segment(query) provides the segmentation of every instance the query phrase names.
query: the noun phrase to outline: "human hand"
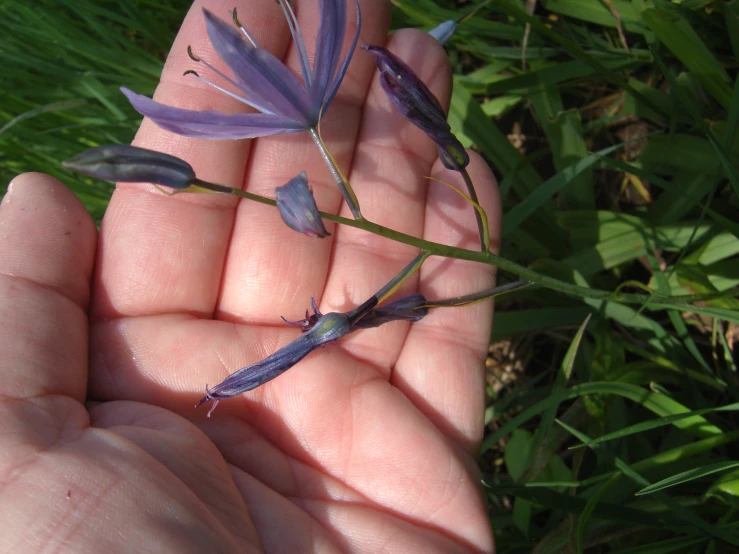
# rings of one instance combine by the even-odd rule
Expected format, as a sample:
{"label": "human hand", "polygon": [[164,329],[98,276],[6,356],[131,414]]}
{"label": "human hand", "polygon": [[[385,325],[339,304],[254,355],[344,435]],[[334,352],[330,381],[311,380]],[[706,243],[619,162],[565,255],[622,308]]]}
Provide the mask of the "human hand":
{"label": "human hand", "polygon": [[[15,179],[0,209],[0,316],[5,332],[0,339],[0,409],[4,431],[0,436],[0,518],[5,524],[0,550],[99,552],[109,548],[143,552],[319,551],[418,552],[492,551],[492,539],[473,458],[482,433],[485,356],[492,314],[491,301],[465,308],[437,309],[416,324],[398,322],[355,333],[310,356],[278,378],[253,391],[220,404],[212,419],[193,407],[206,388],[294,339],[299,331],[282,324],[278,316],[299,320],[314,294],[323,312],[350,310],[371,296],[418,253],[412,248],[352,228],[328,226],[334,236],[318,241],[287,229],[274,208],[214,195],[162,195],[149,185],[118,185],[98,237],[89,216],[70,192],[48,176],[28,174]],[[322,122],[322,134],[349,177],[367,219],[426,239],[472,248],[480,246],[472,209],[444,185],[427,181],[423,175],[439,176],[463,188],[463,183],[436,160],[436,146],[394,111],[373,75],[371,55],[357,52],[339,93]],[[329,173],[306,133],[247,141],[210,142],[171,135],[145,120],[134,144],[177,155],[192,164],[202,179],[267,195],[305,169],[320,209],[350,215]],[[180,107],[237,111],[244,106],[181,74],[192,66],[185,47],[210,60],[216,60],[205,34],[200,2],[194,3],[176,40],[155,98]],[[491,287],[490,266],[433,258],[404,287],[436,300]],[[410,64],[445,104],[449,96],[449,66],[441,47],[420,31],[400,31],[387,44]],[[297,62],[280,9],[271,2],[255,2],[238,15],[264,47]],[[469,171],[491,220],[492,244],[497,244],[499,215],[494,179],[484,162],[472,153]],[[389,5],[365,1],[361,43],[383,44],[389,19]],[[313,39],[317,23],[315,3],[305,1],[298,15],[307,38]],[[216,14],[227,14],[233,2],[209,0],[203,3]]]}

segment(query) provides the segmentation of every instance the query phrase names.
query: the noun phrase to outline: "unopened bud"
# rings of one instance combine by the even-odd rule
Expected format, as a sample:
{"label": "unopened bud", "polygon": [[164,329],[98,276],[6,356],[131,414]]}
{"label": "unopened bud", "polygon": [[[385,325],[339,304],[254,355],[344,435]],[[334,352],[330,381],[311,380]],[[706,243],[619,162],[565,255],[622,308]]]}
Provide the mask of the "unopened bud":
{"label": "unopened bud", "polygon": [[142,148],[126,145],[103,145],[83,152],[70,160],[62,162],[63,167],[92,177],[115,182],[147,182],[182,190],[192,185],[196,178],[193,168],[186,162],[174,156]]}
{"label": "unopened bud", "polygon": [[361,47],[373,55],[380,74],[380,83],[388,97],[398,110],[412,123],[422,130],[437,144],[440,158],[446,168],[457,170],[464,168],[469,162],[469,158],[463,146],[451,131],[441,104],[428,88],[402,60],[387,50],[377,46],[365,45]]}

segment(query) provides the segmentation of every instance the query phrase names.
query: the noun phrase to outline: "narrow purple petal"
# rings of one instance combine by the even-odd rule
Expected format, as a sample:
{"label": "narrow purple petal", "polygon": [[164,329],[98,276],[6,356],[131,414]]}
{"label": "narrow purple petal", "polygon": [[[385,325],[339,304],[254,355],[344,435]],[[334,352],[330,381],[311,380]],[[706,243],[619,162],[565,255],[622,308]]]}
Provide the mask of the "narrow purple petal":
{"label": "narrow purple petal", "polygon": [[353,330],[358,329],[366,329],[376,327],[392,321],[404,321],[415,322],[420,320],[428,314],[428,308],[424,307],[428,302],[422,294],[418,293],[413,293],[378,308],[375,308],[370,311],[354,325]]}
{"label": "narrow purple petal", "polygon": [[265,359],[240,369],[230,375],[221,383],[207,390],[207,398],[212,399],[220,399],[235,396],[256,388],[277,377],[296,364],[319,345],[307,333],[302,335],[296,340],[283,347]]}
{"label": "narrow purple petal", "polygon": [[341,53],[346,32],[346,0],[320,0],[319,9],[321,21],[318,32],[313,67],[311,92],[311,101],[314,106],[321,106],[326,92],[339,65]]}
{"label": "narrow purple petal", "polygon": [[158,103],[147,97],[121,87],[121,91],[126,95],[134,108],[142,115],[149,118],[162,128],[169,131],[186,136],[209,139],[235,139],[250,138],[301,131],[305,129],[299,123],[291,119],[268,114],[225,114],[213,110],[197,111],[171,107]]}
{"label": "narrow purple petal", "polygon": [[204,9],[207,30],[211,43],[218,54],[230,68],[243,88],[244,92],[258,104],[269,105],[275,113],[299,122],[306,128],[313,126],[317,123],[314,119],[309,96],[305,88],[298,79],[280,60],[262,48],[256,48],[244,41],[240,33],[233,27]]}
{"label": "narrow purple petal", "polygon": [[288,227],[308,236],[316,238],[324,238],[330,235],[324,226],[314,198],[308,186],[306,173],[302,172],[286,184],[275,189],[277,207],[283,220]]}
{"label": "narrow purple petal", "polygon": [[345,314],[333,312],[322,316],[311,330],[277,351],[265,359],[238,370],[229,376],[221,383],[207,390],[207,395],[202,399],[201,403],[235,396],[253,389],[277,377],[295,365],[312,351],[319,347],[335,341],[347,334],[350,330],[349,318]]}
{"label": "narrow purple petal", "polygon": [[324,94],[323,100],[321,106],[324,110],[330,104],[337,92],[345,75],[356,48],[360,34],[362,21],[361,10],[357,0],[355,2],[357,15],[356,24],[356,31],[349,48],[346,56],[338,69],[333,75],[331,83]]}

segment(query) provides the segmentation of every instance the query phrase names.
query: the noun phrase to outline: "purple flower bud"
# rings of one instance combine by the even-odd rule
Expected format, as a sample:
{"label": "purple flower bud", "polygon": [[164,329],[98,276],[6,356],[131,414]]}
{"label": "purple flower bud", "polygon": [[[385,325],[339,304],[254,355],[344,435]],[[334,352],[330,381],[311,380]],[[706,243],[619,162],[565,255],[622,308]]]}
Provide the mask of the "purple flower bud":
{"label": "purple flower bud", "polygon": [[373,55],[380,74],[380,83],[392,103],[408,120],[426,133],[437,145],[440,159],[446,168],[456,170],[466,167],[469,162],[469,158],[463,146],[453,134],[440,103],[427,87],[402,60],[383,48],[371,45],[365,45],[361,47]]}
{"label": "purple flower bud", "polygon": [[456,30],[457,26],[457,22],[454,20],[449,20],[443,22],[429,31],[429,34],[436,39],[439,43],[443,45],[449,40]]}
{"label": "purple flower bud", "polygon": [[277,206],[281,216],[286,225],[292,229],[311,237],[323,238],[330,235],[324,226],[314,198],[307,184],[307,177],[304,171],[284,185],[275,189]]}
{"label": "purple flower bud", "polygon": [[198,405],[211,401],[215,402],[208,414],[210,415],[220,400],[241,394],[260,386],[277,377],[296,364],[315,349],[335,341],[347,334],[351,328],[351,317],[347,314],[333,312],[321,316],[309,331],[303,334],[299,338],[280,349],[265,359],[238,370],[218,385],[208,389],[206,396],[202,398]]}
{"label": "purple flower bud", "polygon": [[419,293],[414,293],[370,311],[354,325],[353,329],[364,329],[378,327],[386,323],[399,320],[412,322],[419,321],[428,314],[428,308],[424,306],[428,303],[425,297]]}
{"label": "purple flower bud", "polygon": [[148,182],[178,189],[188,188],[196,179],[194,170],[188,163],[174,156],[150,150],[127,145],[105,145],[84,151],[70,160],[62,162],[63,167],[90,176],[105,180],[117,182]]}

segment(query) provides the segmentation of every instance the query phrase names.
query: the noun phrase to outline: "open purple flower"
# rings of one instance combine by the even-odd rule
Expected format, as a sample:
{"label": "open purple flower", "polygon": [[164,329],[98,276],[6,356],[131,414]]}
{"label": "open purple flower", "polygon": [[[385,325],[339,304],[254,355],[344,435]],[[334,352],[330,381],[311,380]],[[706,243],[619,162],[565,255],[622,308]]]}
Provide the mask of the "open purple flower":
{"label": "open purple flower", "polygon": [[275,189],[277,207],[285,224],[292,229],[311,237],[324,238],[330,235],[324,225],[317,207],[315,200],[307,183],[306,172],[302,172],[286,184]]}
{"label": "open purple flower", "polygon": [[212,110],[196,111],[170,107],[133,92],[125,88],[121,89],[136,110],[166,130],[186,136],[210,139],[233,139],[250,138],[315,129],[321,116],[335,95],[346,72],[359,36],[361,15],[357,4],[357,29],[346,56],[342,59],[341,54],[347,29],[347,0],[320,0],[321,23],[318,32],[314,62],[311,68],[303,38],[297,23],[297,19],[288,0],[279,0],[297,48],[302,72],[303,83],[277,58],[259,46],[247,30],[239,24],[234,11],[234,20],[239,28],[226,23],[207,10],[203,10],[209,39],[217,53],[232,71],[234,78],[230,78],[209,64],[193,56],[232,85],[238,92],[228,91],[204,79],[207,83],[252,107],[261,113],[237,114],[226,114]]}

